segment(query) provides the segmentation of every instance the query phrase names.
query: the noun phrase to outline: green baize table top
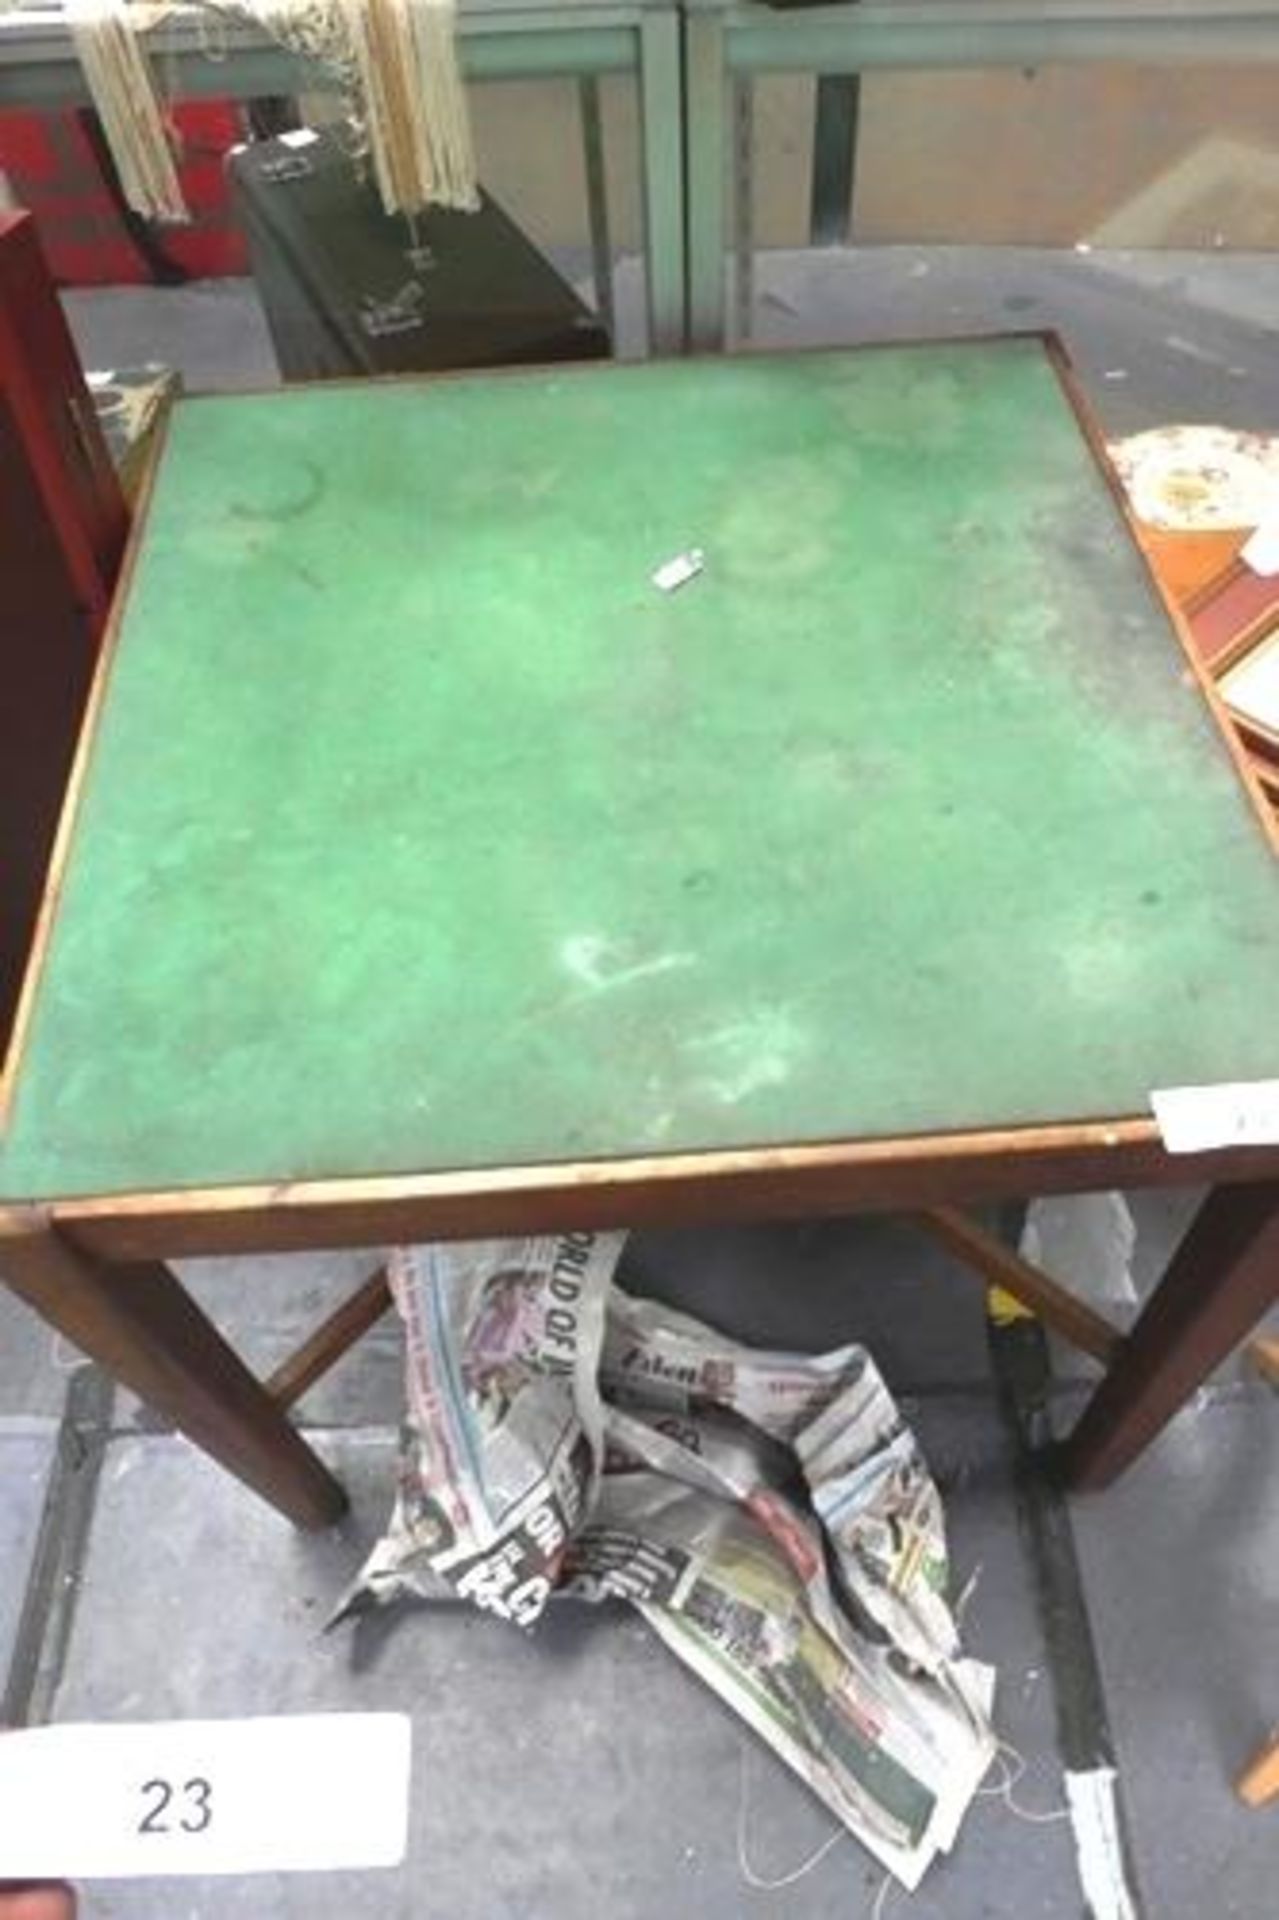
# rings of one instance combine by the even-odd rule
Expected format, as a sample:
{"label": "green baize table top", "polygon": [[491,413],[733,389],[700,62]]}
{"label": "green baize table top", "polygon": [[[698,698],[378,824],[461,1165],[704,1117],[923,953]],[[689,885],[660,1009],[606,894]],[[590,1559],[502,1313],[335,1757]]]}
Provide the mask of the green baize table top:
{"label": "green baize table top", "polygon": [[[1139,1114],[1155,1087],[1273,1076],[1279,1069],[1279,868],[1042,342],[1010,340],[300,389],[177,405],[137,558],[0,1154],[0,1195],[39,1198],[863,1138]],[[705,570],[671,594],[652,585],[654,568],[696,546]]]}

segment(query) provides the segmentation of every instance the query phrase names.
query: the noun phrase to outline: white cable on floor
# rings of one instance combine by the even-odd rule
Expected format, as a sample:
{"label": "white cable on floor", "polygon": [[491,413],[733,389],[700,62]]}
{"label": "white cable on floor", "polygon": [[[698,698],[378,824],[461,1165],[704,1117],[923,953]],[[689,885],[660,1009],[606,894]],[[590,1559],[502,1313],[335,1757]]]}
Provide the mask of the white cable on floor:
{"label": "white cable on floor", "polygon": [[[808,1876],[849,1832],[839,1824],[808,1857],[781,1875],[773,1877],[760,1874],[748,1857],[748,1753],[744,1747],[741,1754],[736,1834],[737,1863],[744,1882],[754,1890],[770,1892],[789,1888]],[[975,1789],[975,1798],[998,1797],[1011,1815],[1029,1825],[1055,1824],[1072,1818],[1070,1808],[1039,1810],[1026,1808],[1013,1799],[1013,1790],[1027,1770],[1028,1761],[1010,1742],[1000,1741],[994,1756],[1003,1770],[1003,1777],[993,1784]],[[894,1881],[892,1873],[887,1872],[878,1889],[869,1920],[881,1920]]]}
{"label": "white cable on floor", "polygon": [[994,1784],[977,1788],[974,1796],[978,1798],[993,1797],[1001,1800],[1008,1812],[1027,1824],[1052,1824],[1068,1820],[1072,1817],[1068,1807],[1040,1810],[1027,1808],[1013,1799],[1013,1791],[1028,1769],[1028,1761],[1010,1742],[999,1741],[995,1757],[1004,1770],[1003,1778]]}
{"label": "white cable on floor", "polygon": [[170,222],[185,222],[190,218],[180,185],[169,132],[147,59],[138,41],[139,14],[122,0],[66,0],[68,21],[82,69],[129,206],[144,217]]}
{"label": "white cable on floor", "polygon": [[740,1761],[736,1837],[738,1866],[745,1883],[757,1891],[777,1891],[794,1885],[811,1873],[839,1842],[848,1836],[848,1828],[838,1823],[817,1849],[798,1865],[776,1878],[759,1874],[749,1860],[747,1850],[748,1808],[748,1764],[747,1749],[742,1747]]}

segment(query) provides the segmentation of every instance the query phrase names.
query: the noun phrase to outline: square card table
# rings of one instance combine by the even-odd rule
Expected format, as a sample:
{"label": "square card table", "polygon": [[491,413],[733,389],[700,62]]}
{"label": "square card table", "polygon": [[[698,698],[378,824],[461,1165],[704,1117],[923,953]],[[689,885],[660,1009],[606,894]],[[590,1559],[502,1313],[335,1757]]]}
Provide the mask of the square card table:
{"label": "square card table", "polygon": [[[1279,1073],[1279,868],[1256,792],[1139,550],[1053,342],[1015,339],[319,388],[181,402],[174,413],[95,691],[7,1069],[0,1151],[0,1272],[49,1320],[299,1524],[326,1523],[342,1493],[288,1421],[284,1393],[250,1375],[163,1262],[183,1256],[904,1207],[1111,1363],[1064,1456],[1075,1485],[1101,1485],[1133,1456],[1272,1300],[1279,1285],[1279,1129],[1233,1107],[1222,1083],[1248,1082],[1252,1104]],[[1158,1181],[1213,1189],[1161,1287],[1127,1336],[984,1236],[955,1201]],[[1200,1088],[1195,1151],[1170,1152],[1151,1109],[1152,1090]],[[705,567],[677,591],[659,591],[653,570],[695,546]]]}

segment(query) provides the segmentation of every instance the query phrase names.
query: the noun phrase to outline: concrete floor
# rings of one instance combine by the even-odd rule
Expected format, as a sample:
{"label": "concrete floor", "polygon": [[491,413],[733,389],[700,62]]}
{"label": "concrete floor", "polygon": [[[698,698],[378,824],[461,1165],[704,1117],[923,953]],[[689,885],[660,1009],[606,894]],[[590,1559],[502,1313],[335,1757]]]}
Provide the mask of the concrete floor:
{"label": "concrete floor", "polygon": [[[74,1611],[63,1655],[44,1659],[45,1710],[51,1719],[111,1719],[394,1707],[414,1714],[416,1755],[410,1861],[397,1873],[99,1885],[86,1893],[85,1913],[106,1920],[345,1915],[434,1917],[732,1915],[840,1916],[870,1912],[881,1877],[852,1841],[843,1841],[795,1885],[765,1894],[744,1880],[736,1843],[743,1794],[748,1861],[756,1878],[784,1878],[830,1833],[827,1815],[627,1613],[561,1606],[533,1640],[455,1608],[411,1609],[325,1636],[320,1625],[378,1529],[390,1498],[399,1397],[397,1329],[387,1321],[304,1404],[301,1417],[352,1492],[351,1518],[328,1536],[300,1538],[178,1439],[155,1429],[122,1394],[57,1482],[62,1525],[74,1535],[75,1474],[98,1474],[86,1537],[61,1564]],[[1180,1419],[1127,1481],[1108,1495],[1072,1504],[1071,1522],[1086,1611],[1096,1641],[1140,1912],[1173,1920],[1198,1920],[1208,1908],[1254,1920],[1271,1913],[1276,1850],[1273,1816],[1241,1811],[1229,1779],[1275,1711],[1273,1644],[1279,1593],[1279,1416],[1268,1391],[1233,1368]],[[997,1405],[980,1287],[903,1224],[866,1222],[638,1236],[629,1249],[630,1282],[706,1313],[745,1336],[818,1347],[855,1335],[870,1342],[917,1427],[944,1492],[968,1648],[998,1666],[997,1727],[1028,1763],[1013,1798],[1026,1813],[1063,1808],[1061,1715],[1080,1678],[1049,1646],[1041,1570],[1016,1516],[1017,1441]],[[1028,1822],[991,1795],[975,1803],[956,1850],[912,1901],[894,1892],[885,1904],[954,1919],[1075,1920],[1083,1906],[1070,1821]],[[53,1414],[69,1360],[9,1297],[0,1295],[0,1553],[10,1574],[0,1615],[0,1660],[5,1659],[56,1434]],[[351,1257],[189,1264],[186,1277],[251,1360],[263,1368],[369,1264]],[[1137,1268],[1150,1280],[1184,1218],[1185,1208],[1144,1196]],[[1063,1428],[1081,1400],[1078,1380],[1059,1376],[1053,1403]]]}
{"label": "concrete floor", "polygon": [[[325,1636],[320,1626],[386,1514],[400,1401],[398,1332],[386,1321],[302,1404],[301,1418],[352,1490],[351,1518],[326,1537],[298,1537],[119,1393],[110,1402],[21,1306],[0,1291],[0,1678],[41,1717],[110,1719],[393,1706],[413,1713],[416,1749],[410,1859],[394,1873],[98,1885],[83,1892],[90,1920],[377,1917],[608,1916],[860,1916],[875,1909],[882,1876],[847,1838],[789,1886],[759,1889],[800,1869],[832,1829],[822,1809],[628,1614],[562,1605],[531,1640],[454,1608],[408,1609]],[[1279,1878],[1279,1814],[1241,1811],[1230,1778],[1279,1713],[1279,1412],[1269,1391],[1234,1361],[1116,1490],[1068,1506],[1064,1562],[1046,1571],[1024,1485],[1022,1439],[999,1394],[980,1287],[901,1223],[869,1221],[637,1236],[628,1249],[629,1283],[701,1311],[746,1337],[816,1347],[855,1337],[868,1341],[915,1422],[944,1491],[968,1648],[998,1666],[997,1726],[1027,1762],[1010,1809],[997,1794],[976,1801],[955,1848],[913,1900],[891,1889],[879,1910],[958,1920],[1076,1920],[1085,1908],[1070,1819],[1059,1816],[1092,1639],[1099,1676],[1092,1737],[1113,1745],[1134,1912],[1152,1920],[1269,1919]],[[770,344],[1012,325],[1060,325],[1111,430],[1196,416],[1279,428],[1279,340],[1264,322],[1279,306],[1279,264],[892,250],[876,258],[825,253],[760,262],[756,333]],[[72,319],[91,365],[167,357],[198,386],[257,384],[273,376],[268,343],[249,288],[71,296]],[[372,1264],[372,1256],[195,1263],[186,1277],[253,1364],[266,1369]],[[1134,1289],[1149,1291],[1186,1221],[1185,1203],[1138,1195]],[[1051,1420],[1062,1431],[1080,1405],[1091,1367],[1054,1347]],[[637,281],[624,264],[619,289],[632,324]],[[1082,1283],[1113,1296],[1107,1275],[1089,1270]]]}
{"label": "concrete floor", "polygon": [[[1116,435],[1182,419],[1279,431],[1279,256],[897,246],[763,253],[756,259],[748,328],[742,330],[752,346],[782,347],[1051,328],[1060,332],[1104,427]],[[278,380],[267,326],[251,282],[203,282],[180,289],[85,289],[65,296],[71,323],[87,364],[106,368],[153,358],[179,368],[193,391],[257,387]],[[638,260],[622,258],[615,276],[618,352],[626,358],[644,351],[643,276]],[[591,296],[587,265],[579,254],[557,261],[588,300]]]}

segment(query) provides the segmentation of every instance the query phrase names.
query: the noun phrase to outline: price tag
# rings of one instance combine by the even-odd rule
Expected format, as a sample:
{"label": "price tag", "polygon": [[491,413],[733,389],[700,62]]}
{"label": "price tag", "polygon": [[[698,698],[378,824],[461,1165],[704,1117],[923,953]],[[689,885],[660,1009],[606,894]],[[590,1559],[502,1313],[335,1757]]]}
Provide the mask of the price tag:
{"label": "price tag", "polygon": [[1259,525],[1240,551],[1240,558],[1254,573],[1264,577],[1279,575],[1279,515],[1274,515]]}
{"label": "price tag", "polygon": [[406,1714],[315,1715],[235,1720],[55,1726],[0,1735],[0,1879],[77,1879],[392,1867],[406,1854],[412,1726]]}
{"label": "price tag", "polygon": [[1172,1154],[1218,1150],[1230,1147],[1279,1145],[1279,1081],[1271,1080],[1156,1090],[1149,1096],[1165,1149]]}

